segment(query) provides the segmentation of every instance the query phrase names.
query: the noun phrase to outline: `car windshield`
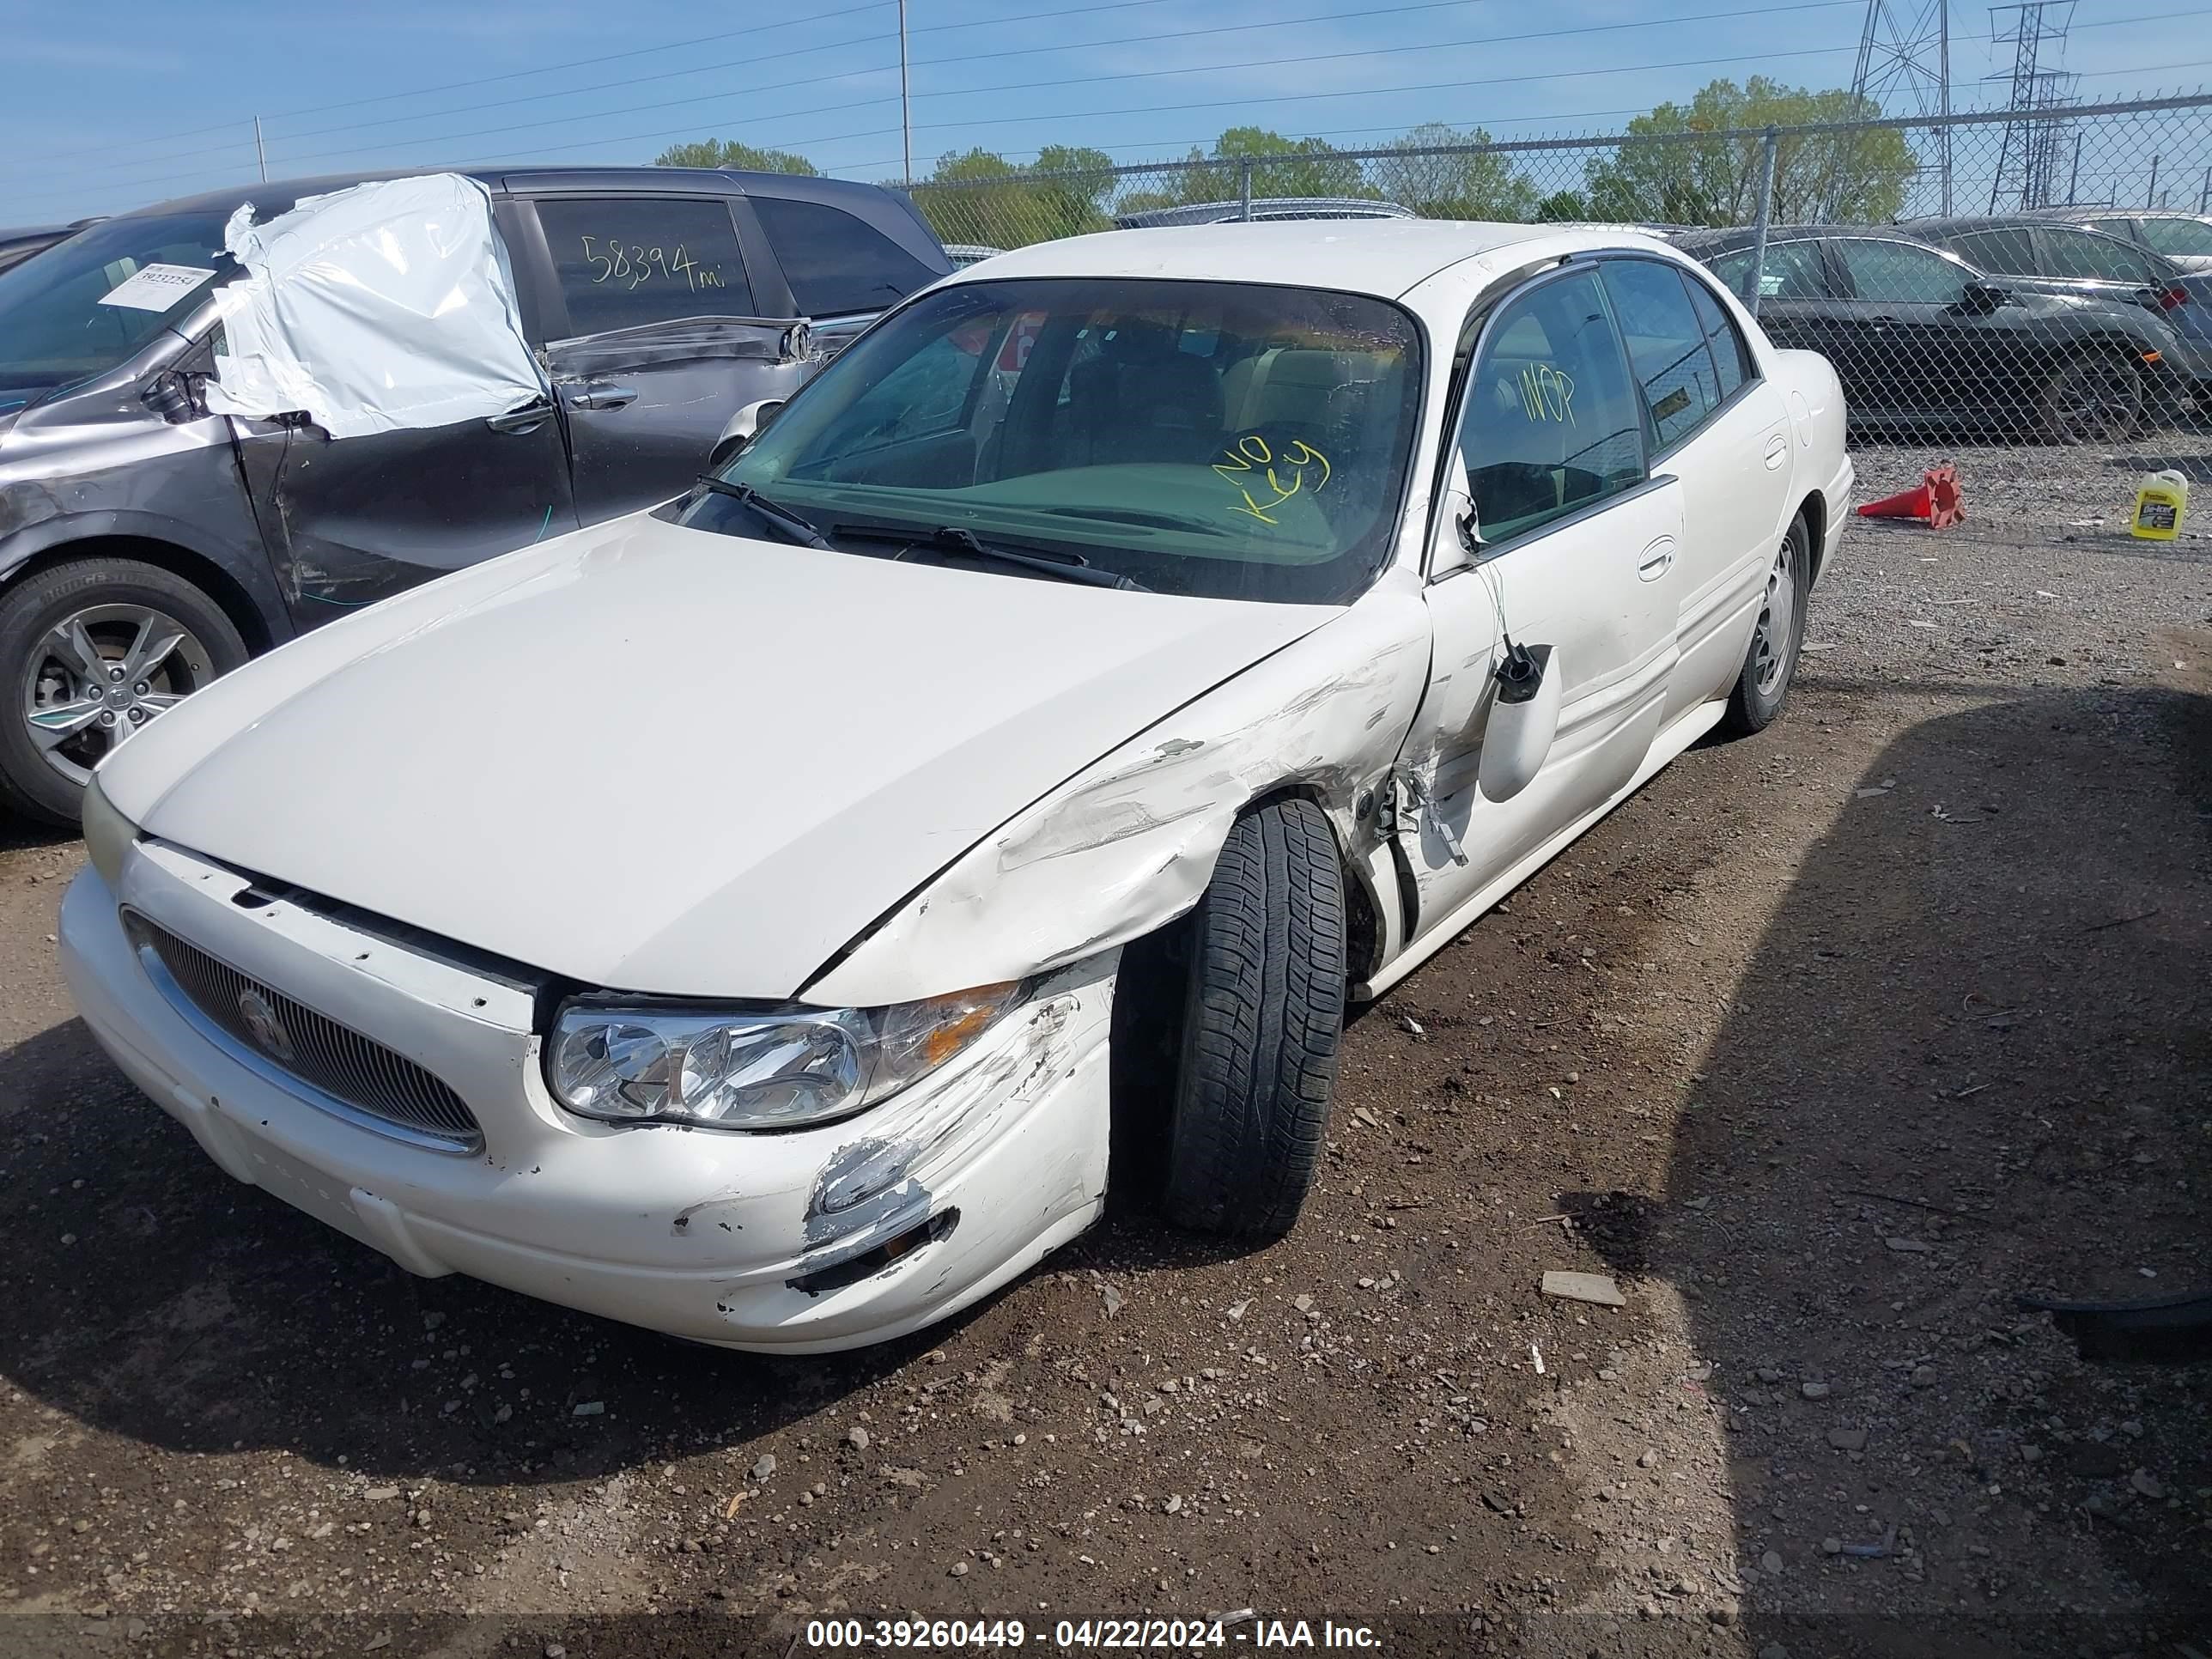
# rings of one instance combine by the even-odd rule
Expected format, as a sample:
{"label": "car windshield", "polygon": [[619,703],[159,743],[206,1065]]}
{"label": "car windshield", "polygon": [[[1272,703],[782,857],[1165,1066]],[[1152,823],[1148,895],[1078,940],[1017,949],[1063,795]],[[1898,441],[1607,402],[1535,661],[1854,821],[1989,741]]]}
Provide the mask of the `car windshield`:
{"label": "car windshield", "polygon": [[164,326],[183,319],[215,281],[237,270],[223,246],[224,212],[137,216],[105,221],[0,274],[0,413],[100,374],[131,357]]}
{"label": "car windshield", "polygon": [[[844,350],[722,473],[811,521],[837,547],[884,555],[903,533],[945,546],[946,530],[1164,592],[1205,597],[1328,604],[1348,601],[1383,565],[1399,514],[1415,423],[1420,362],[1417,329],[1407,314],[1384,301],[1331,291],[1206,282],[1055,278],[972,282],[927,295]],[[760,534],[758,515],[726,493],[708,490],[685,507],[678,521],[742,535]]]}

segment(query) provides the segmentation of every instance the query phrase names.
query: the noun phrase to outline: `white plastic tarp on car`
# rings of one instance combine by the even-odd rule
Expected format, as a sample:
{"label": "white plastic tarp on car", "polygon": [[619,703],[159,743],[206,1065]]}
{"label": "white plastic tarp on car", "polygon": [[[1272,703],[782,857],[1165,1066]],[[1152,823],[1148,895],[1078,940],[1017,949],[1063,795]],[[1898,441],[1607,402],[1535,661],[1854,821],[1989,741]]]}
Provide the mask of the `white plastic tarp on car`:
{"label": "white plastic tarp on car", "polygon": [[256,225],[251,203],[237,210],[226,228],[226,246],[247,273],[219,292],[227,344],[206,395],[211,410],[257,418],[302,410],[336,440],[392,429],[429,428],[505,413],[546,396],[539,371],[522,334],[511,275],[494,229],[488,191],[464,175],[442,173],[371,183],[300,199],[290,210]]}

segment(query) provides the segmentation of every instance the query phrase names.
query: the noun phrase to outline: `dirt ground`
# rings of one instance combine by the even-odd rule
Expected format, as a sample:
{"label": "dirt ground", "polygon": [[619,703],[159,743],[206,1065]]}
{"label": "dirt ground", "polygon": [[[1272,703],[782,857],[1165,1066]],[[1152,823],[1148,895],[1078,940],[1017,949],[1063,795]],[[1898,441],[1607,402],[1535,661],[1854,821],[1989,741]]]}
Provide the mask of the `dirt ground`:
{"label": "dirt ground", "polygon": [[[2212,1649],[2212,1368],[2091,1367],[2016,1292],[2136,1296],[2211,1283],[2212,538],[2134,544],[2116,531],[2142,458],[2027,450],[1960,455],[1971,521],[1954,532],[1855,525],[1813,608],[1808,657],[1784,720],[1758,740],[1699,746],[1352,1026],[1322,1180],[1291,1238],[1240,1254],[1117,1218],[946,1329],[854,1357],[769,1360],[684,1347],[454,1278],[422,1281],[222,1176],[103,1060],[67,1006],[50,944],[75,842],[0,830],[0,1654],[791,1655],[823,1616],[1017,1618],[1044,1649],[1059,1619],[1233,1614],[1224,1650],[1256,1644],[1275,1619],[1366,1626],[1388,1654],[2194,1656]],[[1546,1299],[1547,1269],[1613,1274],[1621,1309]],[[1859,456],[1867,495],[1914,479],[1928,454],[1873,449]]]}

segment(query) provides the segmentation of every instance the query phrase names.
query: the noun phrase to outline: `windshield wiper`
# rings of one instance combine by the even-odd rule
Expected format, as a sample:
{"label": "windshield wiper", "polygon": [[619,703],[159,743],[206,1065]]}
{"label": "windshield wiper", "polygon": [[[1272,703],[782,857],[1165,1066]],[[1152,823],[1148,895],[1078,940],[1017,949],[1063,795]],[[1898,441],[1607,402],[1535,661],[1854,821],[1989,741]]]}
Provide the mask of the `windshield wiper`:
{"label": "windshield wiper", "polygon": [[1134,579],[1094,567],[1080,555],[1060,550],[1022,550],[981,541],[972,531],[963,527],[941,526],[926,533],[842,524],[834,526],[839,534],[859,539],[899,540],[909,544],[893,558],[899,561],[914,547],[931,547],[948,552],[1031,571],[1067,581],[1127,591],[1151,592]]}
{"label": "windshield wiper", "polygon": [[787,541],[815,549],[834,550],[831,544],[812,523],[798,514],[767,498],[749,484],[731,482],[712,475],[702,475],[697,481],[700,488],[733,499],[753,512],[761,520],[776,529]]}

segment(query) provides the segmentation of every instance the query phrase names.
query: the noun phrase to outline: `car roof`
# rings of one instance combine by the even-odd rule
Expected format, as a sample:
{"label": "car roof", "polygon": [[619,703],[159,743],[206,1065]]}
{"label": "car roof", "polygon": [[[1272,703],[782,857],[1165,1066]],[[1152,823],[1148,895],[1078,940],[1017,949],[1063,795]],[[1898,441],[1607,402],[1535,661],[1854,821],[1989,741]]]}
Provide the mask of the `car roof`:
{"label": "car roof", "polygon": [[[1326,289],[1396,298],[1437,272],[1463,261],[1509,250],[1530,260],[1611,246],[1668,252],[1665,242],[1631,231],[1478,222],[1384,219],[1352,221],[1320,219],[1123,229],[1036,243],[998,255],[972,281],[1066,276],[1229,281]],[[949,280],[970,280],[965,270]]]}
{"label": "car roof", "polygon": [[[1925,236],[1955,234],[1990,229],[2027,229],[2052,222],[2051,215],[2014,213],[2000,215],[1958,216],[1948,218],[1916,219],[1903,228]],[[2087,224],[2057,221],[2075,233],[2130,245],[2129,240]]]}
{"label": "car roof", "polygon": [[1127,228],[1230,222],[1269,222],[1287,219],[1339,218],[1364,219],[1411,218],[1417,216],[1410,208],[1378,199],[1357,198],[1308,197],[1258,198],[1248,204],[1240,199],[1188,204],[1150,210],[1116,216],[1115,224]]}
{"label": "car roof", "polygon": [[2136,208],[2124,206],[2089,206],[2075,204],[2027,210],[2025,216],[2074,220],[2122,218],[2126,219],[2185,218],[2212,222],[2212,214],[2185,209],[2164,208]]}
{"label": "car roof", "polygon": [[850,180],[774,173],[638,166],[591,167],[416,167],[331,174],[235,185],[149,205],[127,216],[186,212],[228,212],[248,202],[281,210],[301,198],[349,188],[361,184],[447,172],[473,179],[495,191],[622,190],[697,193],[701,191],[827,201],[877,199],[890,194],[882,186]]}

